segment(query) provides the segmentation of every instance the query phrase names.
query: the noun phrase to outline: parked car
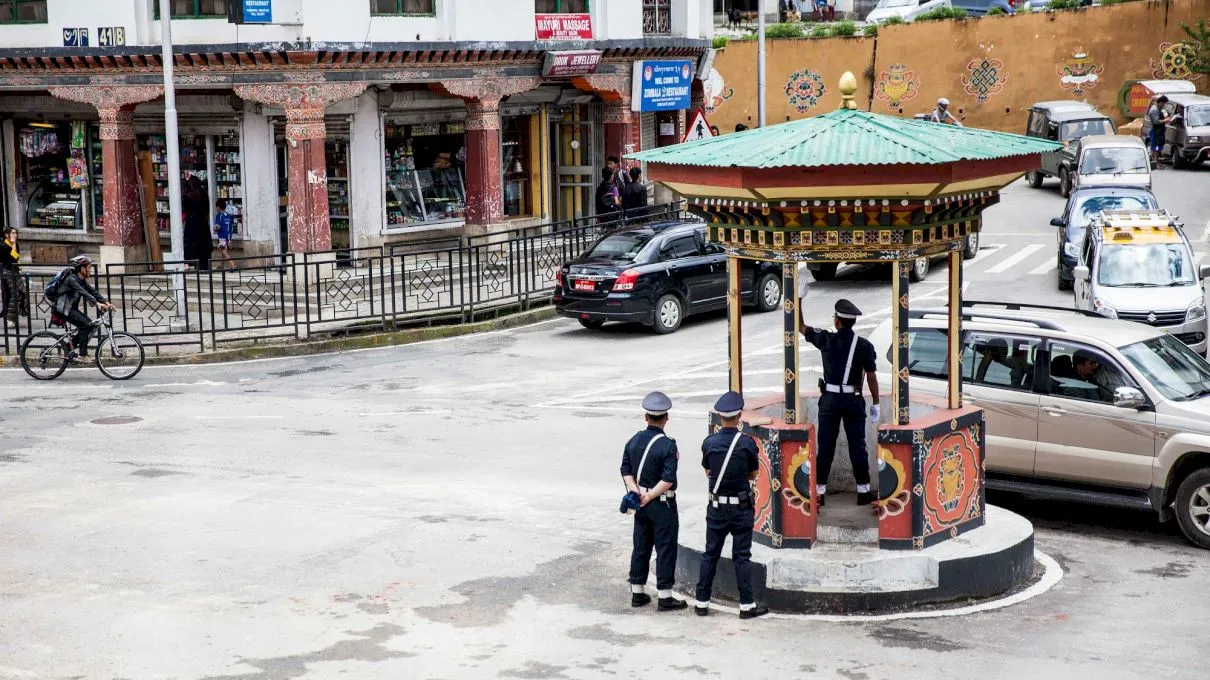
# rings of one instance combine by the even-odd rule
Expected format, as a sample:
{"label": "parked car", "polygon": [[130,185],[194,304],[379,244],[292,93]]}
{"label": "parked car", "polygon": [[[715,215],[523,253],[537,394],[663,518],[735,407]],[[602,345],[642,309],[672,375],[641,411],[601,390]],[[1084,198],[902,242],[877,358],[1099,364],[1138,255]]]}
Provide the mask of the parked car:
{"label": "parked car", "polygon": [[1159,208],[1159,202],[1146,187],[1082,187],[1074,190],[1068,199],[1062,216],[1054,218],[1050,221],[1051,226],[1057,227],[1057,283],[1059,290],[1071,290],[1073,285],[1073,270],[1077,263],[1086,228],[1093,219],[1103,211],[1116,210],[1153,210]]}
{"label": "parked car", "polygon": [[1040,188],[1046,176],[1060,178],[1060,189],[1063,196],[1068,196],[1071,188],[1071,175],[1075,166],[1074,143],[1085,136],[1099,134],[1113,134],[1114,130],[1112,120],[1087,103],[1075,101],[1060,100],[1035,103],[1032,107],[1027,120],[1026,135],[1063,143],[1063,147],[1053,152],[1042,154],[1040,168],[1026,173],[1026,179],[1033,188]]}
{"label": "parked car", "polygon": [[880,0],[865,18],[866,23],[875,24],[883,22],[893,17],[897,17],[905,21],[910,21],[921,15],[934,9],[951,7],[951,0]]}
{"label": "parked car", "polygon": [[[1186,80],[1173,79],[1169,80],[1156,80],[1134,81],[1127,90],[1128,103],[1141,115],[1142,126],[1140,134],[1145,143],[1149,139],[1151,125],[1144,114],[1161,94],[1171,98],[1176,95],[1191,94],[1196,94],[1196,86],[1192,81]],[[1171,113],[1173,107],[1170,102],[1165,111]]]}
{"label": "parked car", "polygon": [[952,0],[952,7],[967,10],[968,14],[972,16],[981,16],[987,14],[991,9],[998,8],[1009,14],[1013,14],[1017,6],[1021,4],[1020,0]]}
{"label": "parked car", "polygon": [[1077,265],[1073,270],[1075,308],[1112,318],[1141,322],[1159,328],[1204,355],[1207,348],[1207,313],[1200,276],[1195,267],[1192,248],[1180,224],[1164,210],[1137,210],[1133,211],[1107,211],[1096,216],[1086,230]]}
{"label": "parked car", "polygon": [[[1072,310],[1025,305],[970,302],[964,305],[961,365],[964,399],[985,409],[987,488],[1034,496],[1148,510],[1167,520],[1175,516],[1183,533],[1193,544],[1210,550],[1210,363],[1161,329]],[[910,387],[913,392],[944,396],[949,372],[946,309],[917,309],[911,311],[908,328]],[[870,337],[879,355],[889,361],[892,336],[891,321],[882,323]]]}
{"label": "parked car", "polygon": [[1076,172],[1071,175],[1070,187],[1095,186],[1144,186],[1151,189],[1151,167],[1147,149],[1140,138],[1128,135],[1090,135],[1080,139],[1076,146]]}
{"label": "parked car", "polygon": [[1165,148],[1171,156],[1174,167],[1179,168],[1192,164],[1200,164],[1210,158],[1210,97],[1194,94],[1177,94],[1169,96],[1169,110],[1174,119],[1165,128]]}
{"label": "parked car", "polygon": [[[675,332],[687,316],[727,307],[727,258],[722,247],[706,241],[704,222],[683,220],[620,228],[602,236],[579,257],[564,264],[556,274],[554,302],[558,314],[578,320],[585,328],[598,329],[609,321],[637,322],[649,326],[658,334]],[[742,300],[763,312],[780,308],[782,301],[782,271],[780,265],[743,259],[741,263]]]}

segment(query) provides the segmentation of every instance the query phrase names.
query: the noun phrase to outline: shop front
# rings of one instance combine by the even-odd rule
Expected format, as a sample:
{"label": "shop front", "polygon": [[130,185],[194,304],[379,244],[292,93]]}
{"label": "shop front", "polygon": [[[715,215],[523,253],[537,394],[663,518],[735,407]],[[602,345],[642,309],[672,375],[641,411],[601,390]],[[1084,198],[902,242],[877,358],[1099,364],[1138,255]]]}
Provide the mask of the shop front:
{"label": "shop front", "polygon": [[466,137],[463,121],[440,121],[441,116],[420,115],[384,115],[383,127],[385,182],[386,230],[391,231],[424,226],[455,226],[464,222],[466,207]]}
{"label": "shop front", "polygon": [[14,224],[19,228],[48,229],[59,233],[97,231],[103,227],[102,174],[99,132],[96,124],[89,121],[54,121],[13,119],[14,143],[13,154],[6,153],[6,163],[12,164],[15,187],[13,193],[17,209]]}

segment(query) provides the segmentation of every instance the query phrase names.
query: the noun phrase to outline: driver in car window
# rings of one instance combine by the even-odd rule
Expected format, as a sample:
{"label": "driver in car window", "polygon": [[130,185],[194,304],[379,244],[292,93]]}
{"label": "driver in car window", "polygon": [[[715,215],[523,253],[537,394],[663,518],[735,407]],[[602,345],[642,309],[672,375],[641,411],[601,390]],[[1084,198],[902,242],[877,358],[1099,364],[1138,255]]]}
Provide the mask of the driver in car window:
{"label": "driver in car window", "polygon": [[1112,402],[1117,387],[1130,386],[1114,368],[1103,365],[1095,355],[1083,350],[1077,350],[1073,356],[1073,367],[1078,379],[1096,386],[1097,398],[1102,401]]}

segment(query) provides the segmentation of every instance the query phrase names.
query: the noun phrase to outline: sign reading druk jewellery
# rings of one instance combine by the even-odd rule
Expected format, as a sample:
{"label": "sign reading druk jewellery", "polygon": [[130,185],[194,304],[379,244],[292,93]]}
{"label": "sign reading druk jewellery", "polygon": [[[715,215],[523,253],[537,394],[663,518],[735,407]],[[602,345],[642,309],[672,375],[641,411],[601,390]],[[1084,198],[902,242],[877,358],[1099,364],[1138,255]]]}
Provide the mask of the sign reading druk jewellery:
{"label": "sign reading druk jewellery", "polygon": [[599,51],[549,51],[545,53],[542,75],[547,78],[553,78],[589,75],[596,71],[601,62],[603,53]]}
{"label": "sign reading druk jewellery", "polygon": [[635,61],[632,82],[632,110],[643,112],[683,110],[689,108],[691,101],[691,90],[693,74],[693,63],[689,60],[664,60],[660,61]]}
{"label": "sign reading druk jewellery", "polygon": [[591,15],[587,14],[536,14],[536,40],[589,40],[593,38]]}

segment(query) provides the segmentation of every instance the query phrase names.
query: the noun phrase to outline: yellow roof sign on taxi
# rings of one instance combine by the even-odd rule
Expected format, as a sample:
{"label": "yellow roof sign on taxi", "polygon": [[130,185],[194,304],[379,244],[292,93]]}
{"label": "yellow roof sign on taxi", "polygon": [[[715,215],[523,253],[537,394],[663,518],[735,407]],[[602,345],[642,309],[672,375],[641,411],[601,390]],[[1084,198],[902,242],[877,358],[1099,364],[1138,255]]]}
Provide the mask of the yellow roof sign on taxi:
{"label": "yellow roof sign on taxi", "polygon": [[1122,210],[1118,211],[1103,211],[1100,215],[1100,224],[1105,242],[1146,244],[1151,243],[1179,243],[1181,239],[1179,228],[1170,214],[1163,210]]}

